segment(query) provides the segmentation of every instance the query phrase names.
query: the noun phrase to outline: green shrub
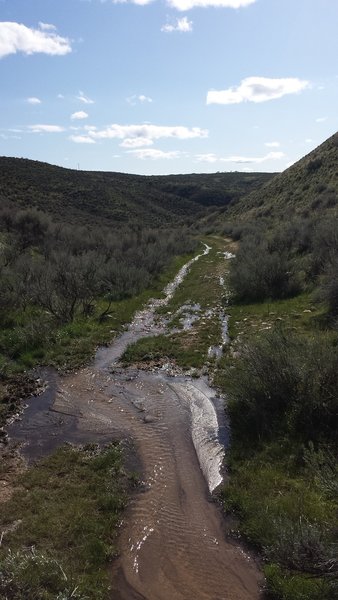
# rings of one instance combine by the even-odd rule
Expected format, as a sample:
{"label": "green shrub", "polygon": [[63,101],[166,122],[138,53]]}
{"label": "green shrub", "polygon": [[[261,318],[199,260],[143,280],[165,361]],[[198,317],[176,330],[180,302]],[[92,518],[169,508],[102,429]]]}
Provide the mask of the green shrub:
{"label": "green shrub", "polygon": [[283,570],[276,564],[267,565],[264,570],[267,584],[267,590],[270,598],[274,600],[334,600],[338,597],[330,584],[323,580],[317,579],[302,575],[296,574],[292,574]]}
{"label": "green shrub", "polygon": [[241,354],[229,376],[229,397],[228,408],[234,438],[246,436],[249,441],[257,443],[261,440],[272,438],[276,433],[289,436],[298,441],[319,443],[322,439],[326,443],[337,444],[338,410],[338,349],[326,341],[298,339],[278,328],[261,335],[256,341],[248,342],[241,347]]}

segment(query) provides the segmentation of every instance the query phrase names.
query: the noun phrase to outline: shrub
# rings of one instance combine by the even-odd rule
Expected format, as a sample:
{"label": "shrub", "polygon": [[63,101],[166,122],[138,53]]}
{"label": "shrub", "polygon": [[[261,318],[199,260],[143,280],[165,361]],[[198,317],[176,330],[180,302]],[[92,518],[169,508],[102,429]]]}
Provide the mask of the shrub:
{"label": "shrub", "polygon": [[314,579],[310,577],[298,574],[291,574],[285,571],[275,564],[265,566],[264,572],[266,577],[268,597],[275,600],[334,600],[338,597],[334,595],[334,591],[330,584],[320,579]]}
{"label": "shrub", "polygon": [[287,434],[306,443],[311,440],[316,444],[323,440],[327,443],[337,444],[336,430],[338,426],[338,350],[327,341],[305,340],[298,339],[279,328],[261,335],[256,341],[249,342],[242,347],[240,357],[230,375],[228,411],[230,415],[234,437],[238,434],[255,442],[273,437],[277,431],[279,435]]}

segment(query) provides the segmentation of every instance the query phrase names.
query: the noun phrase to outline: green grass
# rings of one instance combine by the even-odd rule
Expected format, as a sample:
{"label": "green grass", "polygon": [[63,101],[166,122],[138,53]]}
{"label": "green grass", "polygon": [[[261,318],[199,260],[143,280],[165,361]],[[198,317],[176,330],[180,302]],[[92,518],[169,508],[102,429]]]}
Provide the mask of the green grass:
{"label": "green grass", "polygon": [[247,338],[257,333],[274,327],[275,325],[282,324],[299,333],[312,332],[319,329],[324,311],[320,305],[314,303],[311,293],[304,293],[293,298],[282,300],[267,301],[262,303],[242,304],[231,304],[228,308],[228,312],[230,316],[229,323],[229,335],[230,339],[238,339],[238,335]]}
{"label": "green grass", "polygon": [[220,325],[218,319],[214,318],[205,323],[193,325],[190,330],[173,334],[168,336],[162,335],[144,338],[129,346],[122,357],[122,362],[125,364],[137,363],[142,362],[147,363],[167,358],[173,361],[179,366],[183,368],[195,368],[199,369],[203,367],[208,359],[208,348],[220,339]]}
{"label": "green grass", "polygon": [[[311,446],[311,453],[302,439],[292,435],[292,414],[290,423],[281,421],[273,436],[253,442],[241,427],[247,418],[246,413],[241,420],[239,412],[232,428],[232,445],[227,459],[230,471],[230,479],[222,493],[225,511],[236,514],[239,519],[238,527],[241,534],[265,556],[268,598],[274,600],[332,600],[338,597],[337,592],[330,579],[319,571],[313,572],[317,552],[320,560],[331,560],[336,553],[334,549],[334,534],[338,526],[338,510],[337,495],[331,491],[337,489],[337,467],[332,467],[334,460],[324,442],[320,448]],[[287,300],[250,304],[229,305],[229,325],[230,345],[229,350],[218,365],[215,381],[225,394],[229,393],[236,377],[236,366],[240,360],[242,344],[256,342],[258,337],[264,337],[268,329],[281,328],[296,339],[317,340],[317,347],[326,342],[334,351],[337,332],[326,330],[323,307],[313,303],[311,294],[303,294]],[[313,469],[308,468],[306,457],[311,454],[315,465]],[[256,382],[251,381],[251,389],[255,389]],[[309,397],[309,411],[313,399]]]}
{"label": "green grass", "polygon": [[[122,358],[125,364],[140,362],[158,361],[164,358],[172,359],[179,367],[200,369],[208,362],[214,362],[207,357],[210,346],[219,345],[221,340],[221,326],[218,313],[225,303],[225,290],[220,284],[220,277],[226,278],[228,270],[228,263],[220,253],[233,247],[230,241],[218,236],[208,236],[202,240],[212,248],[208,255],[202,256],[196,261],[168,304],[157,311],[169,319],[169,328],[178,328],[180,316],[179,309],[184,305],[200,305],[199,317],[190,329],[173,333],[169,335],[154,336],[141,339],[134,344],[128,347]],[[213,311],[210,316],[205,316],[205,311]]]}
{"label": "green grass", "polygon": [[224,296],[224,289],[220,286],[219,277],[225,275],[228,269],[228,262],[217,252],[223,252],[234,247],[230,241],[218,236],[208,236],[201,240],[212,247],[209,254],[201,257],[193,266],[181,285],[177,289],[173,297],[166,307],[163,308],[163,313],[174,312],[184,304],[200,304],[202,310],[216,306],[221,302]]}
{"label": "green grass", "polygon": [[[130,322],[134,314],[138,310],[152,297],[161,297],[163,289],[168,282],[172,280],[177,272],[192,256],[190,254],[174,258],[171,264],[157,279],[152,286],[136,296],[112,303],[107,317],[100,322],[99,315],[107,308],[107,303],[103,299],[96,302],[93,316],[86,318],[77,316],[74,321],[63,326],[56,328],[49,317],[35,310],[28,310],[12,316],[17,326],[2,330],[0,334],[0,348],[6,349],[6,355],[0,351],[0,364],[7,373],[18,372],[39,365],[50,365],[63,369],[69,369],[78,368],[91,358],[97,346],[109,343],[122,329],[125,324]],[[27,332],[27,327],[30,323],[30,332]]]}
{"label": "green grass", "polygon": [[[12,499],[1,507],[0,525],[1,531],[6,531],[6,527],[17,522],[15,530],[5,535],[0,550],[0,593],[0,597],[7,597],[8,589],[3,590],[4,579],[1,575],[10,550],[11,554],[19,553],[16,561],[17,595],[9,596],[22,600],[27,598],[56,599],[56,593],[75,587],[88,599],[103,600],[109,597],[109,565],[117,553],[116,536],[126,498],[126,478],[123,474],[121,448],[115,444],[100,450],[95,445],[80,449],[61,447],[56,453],[40,462],[21,476],[18,482],[19,486]],[[33,547],[36,554],[47,561],[37,578],[34,569],[20,569],[18,563],[27,561],[27,556],[21,551]],[[61,571],[57,566],[55,577],[60,589],[55,590],[55,581],[48,581],[47,572],[51,566],[47,562],[56,561],[66,575],[67,581],[60,575]]]}
{"label": "green grass", "polygon": [[328,582],[322,579],[302,575],[295,573],[292,575],[275,564],[265,566],[264,571],[267,582],[267,586],[270,591],[270,596],[278,600],[334,600],[338,597]]}

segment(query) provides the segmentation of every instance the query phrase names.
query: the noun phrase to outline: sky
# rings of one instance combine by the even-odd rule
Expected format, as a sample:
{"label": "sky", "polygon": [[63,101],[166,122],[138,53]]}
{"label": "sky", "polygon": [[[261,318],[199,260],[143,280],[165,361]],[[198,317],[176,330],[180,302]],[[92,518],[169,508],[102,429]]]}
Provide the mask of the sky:
{"label": "sky", "polygon": [[338,130],[338,0],[0,0],[0,155],[30,158],[73,169],[115,171],[150,175],[155,174],[230,171],[282,171]]}

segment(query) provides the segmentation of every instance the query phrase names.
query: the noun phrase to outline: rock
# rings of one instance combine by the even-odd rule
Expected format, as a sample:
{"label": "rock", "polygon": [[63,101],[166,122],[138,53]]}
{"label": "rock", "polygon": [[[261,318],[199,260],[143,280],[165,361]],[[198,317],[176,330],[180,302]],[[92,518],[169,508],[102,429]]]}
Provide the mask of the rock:
{"label": "rock", "polygon": [[145,415],[143,419],[144,423],[152,423],[156,421],[156,418],[150,415]]}

